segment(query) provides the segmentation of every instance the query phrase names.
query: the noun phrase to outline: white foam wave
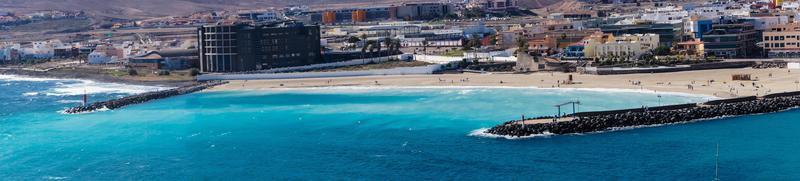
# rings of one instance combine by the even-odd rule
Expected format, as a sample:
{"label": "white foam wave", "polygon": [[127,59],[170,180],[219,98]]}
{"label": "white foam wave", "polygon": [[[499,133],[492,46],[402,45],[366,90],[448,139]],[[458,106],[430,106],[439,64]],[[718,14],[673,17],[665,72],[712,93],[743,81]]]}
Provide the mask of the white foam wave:
{"label": "white foam wave", "polygon": [[0,74],[0,81],[8,81],[21,82],[23,81],[34,82],[57,81],[56,86],[47,91],[23,93],[24,96],[34,96],[38,95],[57,96],[67,96],[89,94],[99,94],[103,93],[108,94],[137,94],[168,89],[167,87],[132,85],[116,83],[105,83],[88,80],[74,79],[65,79],[43,78],[30,77],[17,75],[10,75]]}
{"label": "white foam wave", "polygon": [[548,132],[543,133],[541,134],[537,134],[526,136],[518,137],[516,136],[500,135],[488,133],[489,128],[482,128],[471,131],[468,135],[469,136],[480,137],[491,138],[495,138],[516,139],[523,139],[541,137],[547,137],[554,136],[555,134]]}
{"label": "white foam wave", "polygon": [[42,78],[30,77],[26,76],[14,75],[0,74],[0,80],[5,81],[10,81],[8,82],[15,81],[23,81],[36,82],[53,81],[62,80],[60,79],[46,78]]}
{"label": "white foam wave", "polygon": [[[102,108],[91,111],[75,113],[73,114],[86,114],[90,113],[99,112],[109,111],[111,110],[106,107],[102,107]],[[65,110],[58,111],[58,113],[63,114],[69,114],[71,113],[67,113],[65,108]]]}
{"label": "white foam wave", "polygon": [[103,93],[108,94],[137,94],[154,91],[164,90],[164,87],[149,86],[131,85],[115,83],[103,83],[86,80],[81,80],[77,83],[71,84],[63,84],[51,89],[45,93],[45,95],[52,96],[67,96],[89,94],[99,94]]}
{"label": "white foam wave", "polygon": [[81,103],[84,101],[80,100],[59,100],[56,102],[64,104],[77,103]]}
{"label": "white foam wave", "polygon": [[43,177],[42,178],[42,179],[49,180],[63,180],[68,179],[71,177],[66,177],[50,176],[45,176]]}

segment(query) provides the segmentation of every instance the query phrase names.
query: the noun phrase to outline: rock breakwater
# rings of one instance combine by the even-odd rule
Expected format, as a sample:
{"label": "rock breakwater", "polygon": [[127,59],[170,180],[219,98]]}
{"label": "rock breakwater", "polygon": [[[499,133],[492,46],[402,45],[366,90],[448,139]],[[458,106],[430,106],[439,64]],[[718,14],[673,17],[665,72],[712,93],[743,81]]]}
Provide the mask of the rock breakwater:
{"label": "rock breakwater", "polygon": [[517,137],[545,134],[554,134],[558,135],[607,131],[617,128],[670,124],[681,123],[727,116],[733,116],[775,112],[800,107],[800,92],[789,92],[759,97],[737,98],[725,100],[716,100],[708,104],[682,105],[637,109],[606,111],[590,113],[578,113],[572,121],[531,124],[522,124],[518,121],[510,121],[487,130],[486,133],[497,135]]}
{"label": "rock breakwater", "polygon": [[86,105],[66,109],[64,113],[73,114],[96,111],[102,109],[115,109],[134,104],[143,103],[149,101],[187,94],[203,90],[209,88],[228,83],[221,81],[210,81],[206,82],[200,82],[189,85],[171,89],[128,96],[122,98],[88,104]]}

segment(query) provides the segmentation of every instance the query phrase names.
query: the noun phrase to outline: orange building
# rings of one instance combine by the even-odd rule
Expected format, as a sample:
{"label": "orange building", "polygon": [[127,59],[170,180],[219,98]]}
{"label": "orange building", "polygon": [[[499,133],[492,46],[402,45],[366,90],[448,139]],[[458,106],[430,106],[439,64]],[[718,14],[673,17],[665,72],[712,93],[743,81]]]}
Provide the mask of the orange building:
{"label": "orange building", "polygon": [[322,14],[322,23],[325,24],[334,24],[336,21],[336,13],[332,11],[327,11]]}
{"label": "orange building", "polygon": [[354,23],[359,22],[366,22],[367,18],[366,14],[367,14],[365,10],[356,10],[352,12],[352,17],[351,17]]}

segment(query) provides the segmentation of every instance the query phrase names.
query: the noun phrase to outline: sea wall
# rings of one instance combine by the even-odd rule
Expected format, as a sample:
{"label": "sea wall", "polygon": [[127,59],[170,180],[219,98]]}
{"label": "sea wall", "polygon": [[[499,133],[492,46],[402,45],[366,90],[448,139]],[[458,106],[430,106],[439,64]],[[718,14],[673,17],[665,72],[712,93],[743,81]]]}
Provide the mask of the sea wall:
{"label": "sea wall", "polygon": [[672,72],[687,71],[702,70],[717,69],[740,68],[752,67],[756,63],[753,61],[736,61],[734,62],[718,62],[697,64],[687,65],[681,65],[673,67],[662,67],[640,68],[632,68],[610,67],[606,68],[602,67],[598,68],[585,68],[584,71],[585,73],[601,75],[627,74],[648,73],[663,73]]}
{"label": "sea wall", "polygon": [[404,55],[394,55],[390,56],[378,57],[371,58],[357,59],[339,62],[326,63],[310,65],[293,67],[277,68],[267,70],[259,71],[257,73],[275,73],[294,72],[311,70],[318,69],[333,68],[349,66],[369,64],[370,63],[381,63],[386,62],[392,60],[401,60],[406,59]]}
{"label": "sea wall", "polygon": [[712,101],[703,103],[699,106],[695,104],[687,104],[633,109],[577,113],[575,119],[570,121],[530,124],[521,124],[517,121],[510,121],[489,129],[486,133],[498,135],[519,137],[544,134],[566,134],[587,133],[612,130],[618,128],[681,123],[721,117],[775,112],[800,107],[800,92],[791,92],[768,95],[763,97],[747,97]]}
{"label": "sea wall", "polygon": [[145,93],[136,95],[128,96],[122,98],[99,102],[92,103],[87,105],[75,107],[65,110],[65,113],[72,114],[95,111],[102,109],[115,109],[134,104],[143,103],[149,101],[187,94],[203,90],[209,88],[227,83],[228,82],[216,81],[210,81],[208,82],[196,83],[194,84],[166,90]]}
{"label": "sea wall", "polygon": [[284,73],[269,73],[247,74],[205,74],[196,76],[198,81],[219,80],[248,80],[271,79],[289,79],[312,78],[346,77],[361,76],[395,75],[431,74],[434,72],[442,69],[443,65],[439,64],[432,65],[417,67],[403,67],[388,69],[382,69],[358,71],[323,72]]}

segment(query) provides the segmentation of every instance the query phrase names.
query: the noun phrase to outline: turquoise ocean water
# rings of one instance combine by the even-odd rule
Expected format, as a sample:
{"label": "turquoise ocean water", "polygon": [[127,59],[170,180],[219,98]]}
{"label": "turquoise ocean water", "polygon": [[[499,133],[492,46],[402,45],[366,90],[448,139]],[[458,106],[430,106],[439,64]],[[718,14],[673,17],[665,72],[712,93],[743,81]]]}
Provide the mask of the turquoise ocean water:
{"label": "turquoise ocean water", "polygon": [[[541,137],[522,139],[491,138],[475,134],[479,130],[525,115],[538,116],[555,114],[554,104],[577,99],[583,102],[578,111],[604,110],[658,105],[658,94],[627,91],[512,88],[331,88],[199,93],[150,102],[117,110],[67,116],[58,112],[79,103],[84,91],[95,101],[160,89],[156,87],[134,86],[74,80],[39,79],[0,75],[0,167],[0,176],[6,180],[36,180],[40,179],[71,180],[206,180],[325,179],[404,180],[430,179],[489,180],[511,179],[520,180],[709,180],[714,178],[716,144],[720,145],[720,177],[724,180],[800,180],[800,111],[730,118],[694,123],[635,129],[595,134]],[[670,104],[702,101],[709,98],[662,93],[661,104]],[[572,112],[570,106],[562,112]]]}

